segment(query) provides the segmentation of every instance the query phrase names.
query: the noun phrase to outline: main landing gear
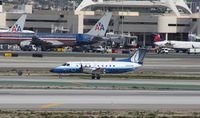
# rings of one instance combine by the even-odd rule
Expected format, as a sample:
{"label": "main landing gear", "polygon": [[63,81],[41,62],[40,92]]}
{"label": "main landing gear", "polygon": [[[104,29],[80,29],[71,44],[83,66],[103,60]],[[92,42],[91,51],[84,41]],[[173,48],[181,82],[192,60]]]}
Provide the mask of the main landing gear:
{"label": "main landing gear", "polygon": [[92,77],[90,78],[100,80],[101,76],[100,78],[100,74],[92,74]]}

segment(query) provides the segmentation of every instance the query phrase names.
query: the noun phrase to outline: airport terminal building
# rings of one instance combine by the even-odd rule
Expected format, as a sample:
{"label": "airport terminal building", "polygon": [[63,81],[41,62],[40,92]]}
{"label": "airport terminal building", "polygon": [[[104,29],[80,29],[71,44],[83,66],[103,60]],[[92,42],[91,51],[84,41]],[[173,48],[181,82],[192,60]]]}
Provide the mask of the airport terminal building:
{"label": "airport terminal building", "polygon": [[[83,0],[79,6],[77,7],[75,11],[58,11],[40,10],[36,10],[32,9],[31,5],[25,5],[23,8],[28,15],[25,26],[26,29],[33,30],[37,32],[53,32],[57,31],[73,33],[84,33],[90,30],[91,28],[102,15],[106,12],[112,12],[113,16],[108,29],[108,32],[122,33],[130,35],[134,35],[138,36],[139,41],[143,43],[143,45],[147,45],[152,42],[152,34],[157,33],[161,34],[161,39],[176,40],[188,40],[188,33],[194,34],[200,37],[200,25],[199,20],[200,16],[199,13],[193,14],[187,5],[183,0],[157,0],[153,1],[147,0],[110,0]],[[18,11],[4,11],[1,5],[0,10],[1,23],[0,26],[3,27],[9,27],[13,25],[17,18],[19,18],[22,12]]]}
{"label": "airport terminal building", "polygon": [[79,6],[76,10],[75,13],[81,17],[79,18],[84,17],[83,24],[81,19],[79,26],[83,25],[84,29],[82,31],[80,28],[79,32],[84,32],[89,30],[88,23],[90,23],[94,20],[91,18],[89,18],[88,14],[96,14],[109,11],[113,12],[113,17],[108,30],[113,31],[117,33],[121,33],[121,32],[132,35],[137,35],[140,41],[143,40],[143,43],[146,44],[151,43],[151,37],[152,33],[157,33],[161,34],[161,39],[178,40],[188,40],[188,34],[190,33],[200,35],[199,17],[198,13],[194,15],[183,0],[168,0],[146,1],[119,1],[114,0],[110,1],[102,0],[89,0],[84,0]]}

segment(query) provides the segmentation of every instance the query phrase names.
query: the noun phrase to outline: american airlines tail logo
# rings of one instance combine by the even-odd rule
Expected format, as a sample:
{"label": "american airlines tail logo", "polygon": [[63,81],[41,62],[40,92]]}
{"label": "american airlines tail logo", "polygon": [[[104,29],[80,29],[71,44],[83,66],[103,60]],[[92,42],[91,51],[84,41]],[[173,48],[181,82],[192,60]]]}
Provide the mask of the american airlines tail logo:
{"label": "american airlines tail logo", "polygon": [[14,32],[21,32],[22,31],[20,26],[17,24],[16,24],[12,27],[11,31]]}
{"label": "american airlines tail logo", "polygon": [[105,30],[104,27],[104,25],[100,22],[98,22],[95,27],[95,30],[98,31]]}

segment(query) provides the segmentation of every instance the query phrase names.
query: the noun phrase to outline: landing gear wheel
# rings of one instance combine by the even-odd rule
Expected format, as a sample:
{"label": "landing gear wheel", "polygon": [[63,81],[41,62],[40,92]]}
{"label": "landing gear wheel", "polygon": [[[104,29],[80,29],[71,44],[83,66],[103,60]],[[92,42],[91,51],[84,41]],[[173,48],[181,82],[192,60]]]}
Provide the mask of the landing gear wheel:
{"label": "landing gear wheel", "polygon": [[100,79],[100,75],[98,74],[97,73],[96,77],[99,81]]}
{"label": "landing gear wheel", "polygon": [[95,73],[94,75],[93,73],[91,79],[95,79],[96,75],[95,77]]}

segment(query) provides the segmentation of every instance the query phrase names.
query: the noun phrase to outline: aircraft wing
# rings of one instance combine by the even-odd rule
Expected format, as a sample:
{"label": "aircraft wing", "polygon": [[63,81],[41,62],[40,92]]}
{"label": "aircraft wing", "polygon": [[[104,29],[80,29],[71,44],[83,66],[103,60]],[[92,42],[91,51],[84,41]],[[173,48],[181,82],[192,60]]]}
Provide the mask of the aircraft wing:
{"label": "aircraft wing", "polygon": [[164,45],[168,47],[173,47],[174,44],[170,41],[169,41]]}
{"label": "aircraft wing", "polygon": [[104,68],[100,68],[88,67],[81,67],[83,73],[92,74],[103,74],[105,69]]}
{"label": "aircraft wing", "polygon": [[46,41],[44,42],[54,45],[52,46],[57,46],[64,45],[62,42],[54,40],[55,41]]}
{"label": "aircraft wing", "polygon": [[97,73],[100,74],[104,73],[104,70],[106,69],[102,68],[95,68],[97,69],[93,70],[93,73]]}
{"label": "aircraft wing", "polygon": [[64,45],[62,42],[55,40],[49,40],[41,39],[35,36],[32,38],[32,39],[31,43],[37,46],[55,46],[56,47]]}

